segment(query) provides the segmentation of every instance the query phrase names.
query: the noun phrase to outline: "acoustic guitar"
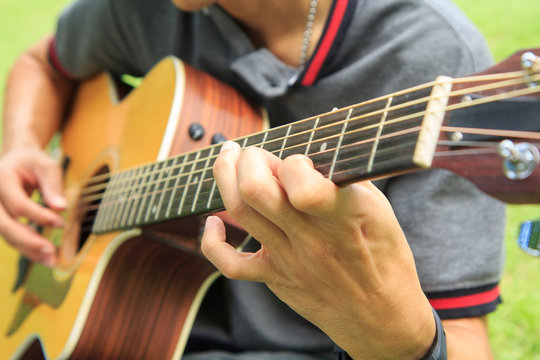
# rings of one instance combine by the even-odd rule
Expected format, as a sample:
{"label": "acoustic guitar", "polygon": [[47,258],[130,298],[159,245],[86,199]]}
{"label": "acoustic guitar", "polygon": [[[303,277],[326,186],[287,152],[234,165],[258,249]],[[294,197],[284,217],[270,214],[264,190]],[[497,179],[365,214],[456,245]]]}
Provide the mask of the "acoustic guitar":
{"label": "acoustic guitar", "polygon": [[[208,288],[219,274],[200,252],[199,241],[205,214],[223,211],[223,203],[212,174],[212,166],[224,139],[233,139],[243,147],[259,146],[282,158],[292,154],[304,154],[310,157],[319,171],[340,185],[364,179],[374,179],[430,168],[448,169],[466,177],[484,191],[507,202],[540,203],[540,174],[538,169],[540,138],[540,61],[534,51],[520,52],[482,74],[457,79],[441,76],[433,82],[276,128],[266,129],[264,111],[244,100],[235,90],[173,58],[163,59],[145,78],[141,85],[124,95],[111,76],[104,74],[82,84],[79,88],[70,114],[62,130],[61,143],[65,190],[69,206],[63,214],[67,225],[62,229],[38,229],[58,247],[59,264],[52,269],[25,259],[2,242],[0,248],[0,359],[178,359],[182,354],[199,306]],[[222,212],[227,223],[228,239],[239,248],[248,235]]]}

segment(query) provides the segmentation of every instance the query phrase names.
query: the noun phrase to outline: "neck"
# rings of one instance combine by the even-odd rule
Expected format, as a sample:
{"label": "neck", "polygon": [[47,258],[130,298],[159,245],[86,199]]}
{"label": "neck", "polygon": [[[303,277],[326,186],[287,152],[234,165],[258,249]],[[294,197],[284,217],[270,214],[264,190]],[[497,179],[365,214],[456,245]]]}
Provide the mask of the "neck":
{"label": "neck", "polygon": [[[229,0],[220,0],[220,5],[243,26],[255,46],[267,48],[283,62],[292,66],[298,66],[299,55],[301,50],[311,0],[299,0],[295,1],[287,0],[251,0],[247,1]],[[316,17],[314,21],[310,44],[306,56],[310,56],[323,31],[326,20],[333,0],[319,0]]]}

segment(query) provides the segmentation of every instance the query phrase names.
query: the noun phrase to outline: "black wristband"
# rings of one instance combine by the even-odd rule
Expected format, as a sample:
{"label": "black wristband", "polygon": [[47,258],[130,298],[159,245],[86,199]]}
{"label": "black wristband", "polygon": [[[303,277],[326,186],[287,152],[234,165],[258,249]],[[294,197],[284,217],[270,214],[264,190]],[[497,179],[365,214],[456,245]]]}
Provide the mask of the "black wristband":
{"label": "black wristband", "polygon": [[441,320],[434,308],[432,309],[436,325],[436,333],[434,341],[432,345],[427,353],[421,360],[447,360],[447,348],[445,332]]}

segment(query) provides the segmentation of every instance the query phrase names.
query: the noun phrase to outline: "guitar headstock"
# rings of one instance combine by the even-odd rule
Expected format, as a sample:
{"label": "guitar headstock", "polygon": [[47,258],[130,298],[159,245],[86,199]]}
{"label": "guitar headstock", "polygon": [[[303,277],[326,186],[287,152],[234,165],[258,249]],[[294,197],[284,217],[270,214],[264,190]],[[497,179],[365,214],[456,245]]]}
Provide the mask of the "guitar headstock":
{"label": "guitar headstock", "polygon": [[488,194],[509,203],[540,203],[540,117],[540,49],[520,50],[500,63],[476,75],[454,80],[446,114],[432,166],[448,169],[467,178]]}

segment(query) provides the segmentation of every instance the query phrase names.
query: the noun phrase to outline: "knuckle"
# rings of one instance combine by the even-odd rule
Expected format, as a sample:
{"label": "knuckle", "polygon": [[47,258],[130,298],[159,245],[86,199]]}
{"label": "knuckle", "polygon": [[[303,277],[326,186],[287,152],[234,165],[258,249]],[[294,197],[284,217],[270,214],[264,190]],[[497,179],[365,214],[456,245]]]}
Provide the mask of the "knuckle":
{"label": "knuckle", "polygon": [[248,205],[243,202],[238,202],[231,205],[227,206],[227,211],[235,220],[241,224],[245,224],[250,222],[252,218],[253,214],[252,209]]}
{"label": "knuckle", "polygon": [[289,201],[291,202],[292,206],[299,210],[304,211],[316,209],[324,207],[326,203],[326,197],[322,191],[318,191],[315,187],[309,186],[302,186],[297,189],[293,192],[289,193]]}
{"label": "knuckle", "polygon": [[260,177],[250,175],[240,177],[239,182],[239,192],[240,196],[248,202],[251,203],[265,198],[264,193],[266,187]]}
{"label": "knuckle", "polygon": [[21,216],[25,214],[26,207],[22,204],[19,202],[6,202],[5,205],[7,209],[9,212],[10,213],[15,216]]}

